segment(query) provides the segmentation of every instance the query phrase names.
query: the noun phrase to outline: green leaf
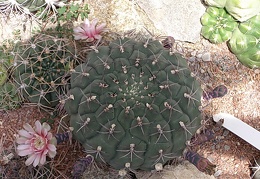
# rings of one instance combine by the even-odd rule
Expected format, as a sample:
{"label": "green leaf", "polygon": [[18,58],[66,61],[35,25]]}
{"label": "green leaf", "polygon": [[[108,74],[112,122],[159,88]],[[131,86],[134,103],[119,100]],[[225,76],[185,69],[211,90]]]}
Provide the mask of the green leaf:
{"label": "green leaf", "polygon": [[64,6],[62,7],[57,9],[58,13],[59,16],[64,14],[66,12],[67,8]]}
{"label": "green leaf", "polygon": [[70,11],[73,12],[77,12],[79,10],[79,6],[77,5],[74,5],[70,6]]}

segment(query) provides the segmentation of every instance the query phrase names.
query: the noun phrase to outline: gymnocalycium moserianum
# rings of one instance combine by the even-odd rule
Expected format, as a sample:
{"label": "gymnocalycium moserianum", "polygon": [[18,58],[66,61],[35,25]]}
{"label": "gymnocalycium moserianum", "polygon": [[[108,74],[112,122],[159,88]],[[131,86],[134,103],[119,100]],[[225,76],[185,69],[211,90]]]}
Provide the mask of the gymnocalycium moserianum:
{"label": "gymnocalycium moserianum", "polygon": [[61,100],[63,95],[68,88],[69,82],[70,69],[79,64],[78,61],[77,52],[74,44],[71,43],[68,39],[62,38],[57,38],[53,36],[42,34],[40,34],[33,37],[26,43],[17,44],[14,50],[14,80],[19,91],[24,99],[42,108],[50,109],[55,107]]}
{"label": "gymnocalycium moserianum", "polygon": [[121,171],[129,169],[155,170],[160,170],[165,163],[173,158],[181,156],[186,146],[186,143],[200,126],[201,122],[200,101],[202,93],[200,85],[192,75],[185,60],[180,54],[172,53],[168,50],[164,49],[161,43],[156,40],[149,40],[142,42],[127,38],[120,39],[113,41],[107,46],[101,46],[88,54],[86,62],[77,66],[71,74],[71,88],[66,99],[65,108],[70,116],[70,125],[74,128],[73,133],[75,139],[82,143],[87,153],[93,155],[96,161],[106,163]]}

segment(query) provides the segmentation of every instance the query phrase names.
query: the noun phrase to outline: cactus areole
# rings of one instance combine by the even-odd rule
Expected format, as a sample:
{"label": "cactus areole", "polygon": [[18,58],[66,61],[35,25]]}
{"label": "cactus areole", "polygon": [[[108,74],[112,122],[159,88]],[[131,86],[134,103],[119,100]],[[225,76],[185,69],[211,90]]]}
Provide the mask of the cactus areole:
{"label": "cactus areole", "polygon": [[159,41],[148,40],[145,42],[138,42],[127,38],[112,41],[109,46],[100,46],[94,51],[88,54],[86,62],[76,67],[71,77],[71,88],[69,96],[65,106],[67,111],[71,117],[70,124],[74,129],[73,133],[75,139],[82,143],[87,153],[93,155],[96,161],[107,163],[116,169],[133,169],[152,170],[156,169],[172,159],[181,156],[186,146],[186,141],[190,139],[192,134],[200,127],[201,115],[199,108],[202,91],[199,84],[191,74],[185,59],[178,54],[174,54],[164,49]]}

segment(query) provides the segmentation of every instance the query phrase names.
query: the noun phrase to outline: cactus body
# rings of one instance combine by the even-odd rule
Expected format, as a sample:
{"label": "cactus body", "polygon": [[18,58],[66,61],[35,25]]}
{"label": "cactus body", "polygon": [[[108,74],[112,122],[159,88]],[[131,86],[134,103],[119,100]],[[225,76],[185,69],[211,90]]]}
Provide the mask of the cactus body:
{"label": "cactus body", "polygon": [[211,42],[214,43],[221,43],[226,41],[230,39],[232,35],[232,33],[237,26],[237,23],[233,17],[226,12],[224,8],[208,7],[206,11],[201,18],[202,27],[201,32],[202,35]]}
{"label": "cactus body", "polygon": [[33,38],[27,43],[18,45],[15,54],[15,70],[14,74],[16,83],[18,88],[21,92],[23,97],[31,102],[40,106],[53,108],[59,103],[59,95],[65,91],[63,91],[68,84],[68,77],[70,66],[76,63],[76,58],[74,46],[70,44],[66,39],[60,39],[52,36],[44,35],[40,35]]}
{"label": "cactus body", "polygon": [[201,117],[199,109],[202,91],[199,84],[191,74],[185,59],[178,54],[170,54],[168,50],[165,50],[159,41],[137,42],[131,39],[125,38],[111,42],[109,46],[101,46],[95,51],[89,53],[86,62],[76,67],[71,76],[71,89],[69,94],[70,98],[66,101],[65,108],[71,117],[70,121],[75,139],[82,143],[85,148],[87,153],[93,155],[96,161],[107,163],[116,169],[122,169],[127,168],[136,169],[151,170],[155,169],[157,165],[164,164],[169,160],[182,155],[183,150],[186,146],[186,143],[200,126]]}
{"label": "cactus body", "polygon": [[238,27],[234,32],[232,36],[232,37],[228,43],[229,46],[231,51],[235,54],[238,59],[242,63],[246,66],[252,68],[260,68],[260,19],[260,15],[257,15],[252,18],[248,20],[245,22],[240,23]]}

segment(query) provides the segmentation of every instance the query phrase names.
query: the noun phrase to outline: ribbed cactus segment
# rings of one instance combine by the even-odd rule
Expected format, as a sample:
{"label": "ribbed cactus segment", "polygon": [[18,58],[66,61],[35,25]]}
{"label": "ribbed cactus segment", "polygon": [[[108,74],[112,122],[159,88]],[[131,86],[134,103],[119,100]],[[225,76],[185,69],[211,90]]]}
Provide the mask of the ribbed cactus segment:
{"label": "ribbed cactus segment", "polygon": [[210,41],[210,42],[215,43],[220,43],[224,42],[228,40],[232,37],[232,33],[237,26],[238,24],[234,18],[226,12],[226,10],[222,8],[212,7],[208,7],[206,11],[201,18],[202,27],[201,32],[202,36]]}
{"label": "ribbed cactus segment", "polygon": [[199,84],[191,74],[185,59],[182,58],[180,54],[172,54],[167,50],[165,50],[159,41],[155,41],[149,40],[145,42],[138,42],[127,38],[112,41],[109,46],[101,46],[95,51],[89,53],[86,62],[76,67],[71,76],[71,89],[69,94],[70,98],[66,102],[65,106],[67,111],[71,116],[70,124],[73,129],[74,137],[83,144],[87,153],[93,155],[97,161],[107,163],[116,169],[122,169],[126,168],[136,169],[151,170],[155,169],[158,164],[164,164],[169,160],[182,155],[183,150],[186,146],[186,143],[200,126],[201,114],[199,110],[202,91]]}
{"label": "ribbed cactus segment", "polygon": [[34,37],[29,41],[25,44],[19,44],[16,48],[17,51],[14,52],[15,56],[15,70],[14,74],[16,83],[19,90],[20,90],[23,97],[28,100],[32,103],[36,104],[41,107],[47,107],[51,108],[56,106],[59,102],[59,95],[65,91],[63,91],[69,83],[68,82],[69,80],[68,75],[72,66],[76,64],[76,52],[73,45],[69,43],[69,40],[57,38],[52,36],[44,35],[39,35]]}
{"label": "ribbed cactus segment", "polygon": [[231,51],[235,54],[238,59],[244,65],[251,68],[260,68],[260,19],[260,15],[256,15],[250,19],[245,22],[240,23],[238,27],[234,32],[232,36],[232,37],[228,43],[229,46]]}

